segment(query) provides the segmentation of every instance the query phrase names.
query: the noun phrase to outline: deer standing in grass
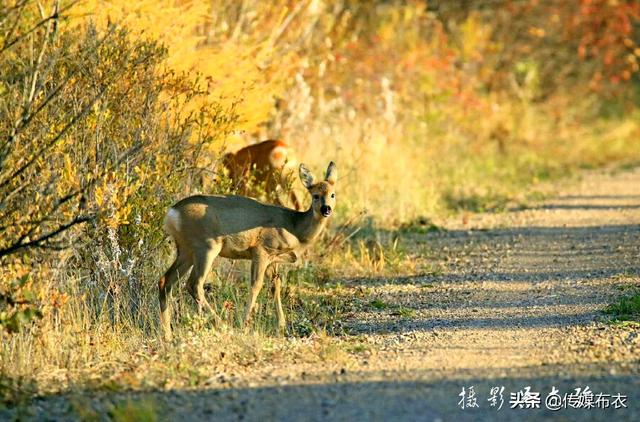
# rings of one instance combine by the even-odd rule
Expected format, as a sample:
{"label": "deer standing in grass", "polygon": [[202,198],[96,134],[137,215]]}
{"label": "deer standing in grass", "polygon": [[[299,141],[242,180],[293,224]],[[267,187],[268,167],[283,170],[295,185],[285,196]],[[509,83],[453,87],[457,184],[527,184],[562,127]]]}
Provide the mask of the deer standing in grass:
{"label": "deer standing in grass", "polygon": [[[187,283],[188,291],[195,300],[200,313],[204,308],[216,315],[204,296],[204,281],[216,257],[251,260],[251,288],[246,307],[244,322],[247,327],[258,296],[263,286],[266,271],[274,272],[274,266],[280,263],[294,263],[303,250],[311,245],[319,236],[325,227],[335,207],[335,187],[337,179],[336,165],[332,161],[328,166],[324,180],[316,182],[314,177],[302,163],[299,168],[299,175],[303,184],[312,196],[311,208],[303,212],[274,205],[267,205],[247,197],[234,195],[197,195],[183,199],[169,209],[165,218],[165,229],[175,241],[177,252],[175,261],[159,281],[159,295],[161,323],[167,340],[171,339],[171,308],[168,301],[173,286],[180,277],[192,268]],[[275,300],[279,330],[284,331],[285,319],[281,301],[281,280],[276,274],[273,278]]]}
{"label": "deer standing in grass", "polygon": [[[236,152],[225,154],[222,159],[222,164],[229,170],[229,176],[242,195],[254,196],[257,190],[246,184],[252,174],[256,182],[260,183],[268,194],[276,194],[276,199],[279,204],[285,206],[277,195],[280,189],[289,189],[291,178],[294,173],[295,160],[292,148],[281,140],[268,140],[244,147]],[[294,190],[290,188],[289,195],[290,202],[296,210],[302,210],[302,204]]]}

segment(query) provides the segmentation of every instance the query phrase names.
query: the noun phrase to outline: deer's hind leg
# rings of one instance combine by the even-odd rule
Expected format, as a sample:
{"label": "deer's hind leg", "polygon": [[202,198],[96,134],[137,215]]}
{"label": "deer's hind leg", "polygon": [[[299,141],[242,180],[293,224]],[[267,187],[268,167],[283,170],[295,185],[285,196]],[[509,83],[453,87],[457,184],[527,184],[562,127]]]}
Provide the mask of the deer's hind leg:
{"label": "deer's hind leg", "polygon": [[214,310],[205,298],[204,291],[204,284],[206,277],[210,270],[214,259],[218,256],[222,247],[220,242],[211,241],[206,244],[194,249],[194,258],[193,269],[189,278],[187,286],[189,292],[196,302],[198,309],[198,313],[202,313],[203,308],[210,312],[218,319]]}
{"label": "deer's hind leg", "polygon": [[273,263],[271,271],[271,277],[273,284],[275,304],[276,308],[278,323],[278,329],[281,335],[285,333],[286,325],[286,321],[284,313],[282,306],[281,295],[282,280],[280,275],[277,269],[277,265]]}
{"label": "deer's hind leg", "polygon": [[171,316],[172,308],[169,302],[171,295],[172,288],[179,278],[187,273],[192,264],[192,261],[189,255],[183,254],[178,250],[176,258],[174,262],[161,278],[159,282],[160,317],[165,339],[170,340],[172,336],[171,327]]}
{"label": "deer's hind leg", "polygon": [[244,324],[246,329],[248,327],[258,296],[263,286],[265,273],[269,263],[268,256],[262,251],[258,249],[254,249],[252,252],[251,277],[251,287],[249,296],[246,307]]}
{"label": "deer's hind leg", "polygon": [[282,280],[280,274],[278,270],[278,264],[274,262],[268,266],[265,272],[265,278],[271,282],[273,297],[274,295],[275,308],[277,315],[278,326],[278,330],[280,334],[284,334],[286,327],[286,321],[284,313],[282,306],[281,296],[282,284]]}

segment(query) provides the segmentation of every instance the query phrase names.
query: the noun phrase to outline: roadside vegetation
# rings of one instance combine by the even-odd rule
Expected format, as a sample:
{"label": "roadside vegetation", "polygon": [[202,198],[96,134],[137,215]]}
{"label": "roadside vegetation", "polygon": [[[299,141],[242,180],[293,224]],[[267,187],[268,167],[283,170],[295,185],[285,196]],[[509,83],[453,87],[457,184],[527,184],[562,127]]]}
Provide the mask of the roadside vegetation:
{"label": "roadside vegetation", "polygon": [[[451,213],[501,210],[539,196],[538,183],[568,176],[583,168],[633,165],[640,160],[639,3],[622,1],[494,2],[483,8],[472,2],[253,1],[232,2],[146,1],[51,1],[13,0],[0,5],[0,398],[13,403],[37,393],[89,389],[110,390],[207,386],[212,377],[226,377],[237,368],[288,360],[341,362],[368,347],[344,336],[343,319],[362,305],[404,317],[412,315],[411,308],[393,308],[364,290],[359,298],[348,297],[341,285],[351,278],[439,272],[439,268],[419,267],[404,243],[402,233],[439,231],[436,220]],[[287,270],[284,297],[288,336],[278,338],[275,310],[268,291],[261,295],[251,331],[241,330],[241,312],[247,293],[248,265],[224,262],[215,268],[207,294],[225,323],[216,327],[209,318],[197,316],[191,298],[181,292],[174,293],[178,316],[175,343],[165,344],[159,339],[157,281],[170,262],[172,250],[160,224],[169,205],[190,193],[233,193],[233,186],[217,164],[224,151],[267,138],[282,138],[297,151],[298,159],[316,170],[334,159],[341,173],[336,219],[322,243],[302,263]],[[610,308],[613,313],[637,319],[637,295]],[[113,415],[154,411],[149,406],[131,410],[125,402]]]}
{"label": "roadside vegetation", "polygon": [[[604,309],[604,313],[610,317],[610,321],[615,325],[630,326],[640,328],[640,286],[636,284],[623,284],[618,287],[622,294],[623,295],[610,304]],[[633,280],[633,276],[631,273],[628,277],[624,277],[623,280],[629,279],[629,281]]]}

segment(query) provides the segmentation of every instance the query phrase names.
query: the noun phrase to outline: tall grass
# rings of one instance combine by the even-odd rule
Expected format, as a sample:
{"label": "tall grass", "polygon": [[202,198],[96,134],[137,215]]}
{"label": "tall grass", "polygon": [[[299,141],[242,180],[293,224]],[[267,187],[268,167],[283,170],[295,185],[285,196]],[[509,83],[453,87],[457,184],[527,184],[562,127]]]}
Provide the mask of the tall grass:
{"label": "tall grass", "polygon": [[[171,343],[163,342],[158,320],[159,310],[157,288],[153,274],[159,275],[168,267],[172,252],[167,240],[160,251],[123,251],[113,235],[106,244],[91,246],[94,267],[87,271],[75,269],[68,263],[61,263],[62,270],[55,279],[56,285],[42,290],[59,295],[56,304],[47,306],[44,310],[46,316],[41,323],[11,335],[4,333],[0,353],[1,391],[6,401],[16,403],[25,395],[73,390],[93,389],[115,391],[132,388],[161,388],[201,386],[218,381],[211,378],[269,361],[315,361],[324,347],[333,347],[323,339],[326,334],[342,334],[342,315],[348,310],[347,299],[339,286],[318,286],[318,280],[326,279],[323,267],[305,265],[284,274],[288,281],[282,291],[287,322],[287,337],[280,337],[271,286],[266,286],[256,305],[254,317],[248,330],[244,326],[244,306],[248,293],[249,263],[217,260],[206,294],[223,323],[215,325],[212,315],[198,315],[194,302],[185,289],[178,287],[173,294],[175,334],[177,339]],[[137,283],[137,275],[144,275],[143,283]]]}

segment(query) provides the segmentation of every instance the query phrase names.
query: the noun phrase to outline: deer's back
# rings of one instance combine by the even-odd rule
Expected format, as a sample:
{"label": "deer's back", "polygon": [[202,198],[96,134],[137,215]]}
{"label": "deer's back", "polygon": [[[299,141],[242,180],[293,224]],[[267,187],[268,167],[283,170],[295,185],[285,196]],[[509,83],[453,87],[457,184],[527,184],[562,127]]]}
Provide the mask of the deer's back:
{"label": "deer's back", "polygon": [[296,239],[289,231],[297,212],[276,206],[264,204],[247,197],[231,195],[197,195],[183,199],[171,207],[167,215],[166,228],[181,249],[202,247],[206,248],[212,242],[220,242],[222,246],[221,256],[232,258],[248,258],[247,250],[259,245],[268,251],[277,254],[280,250],[287,251],[299,245]]}

